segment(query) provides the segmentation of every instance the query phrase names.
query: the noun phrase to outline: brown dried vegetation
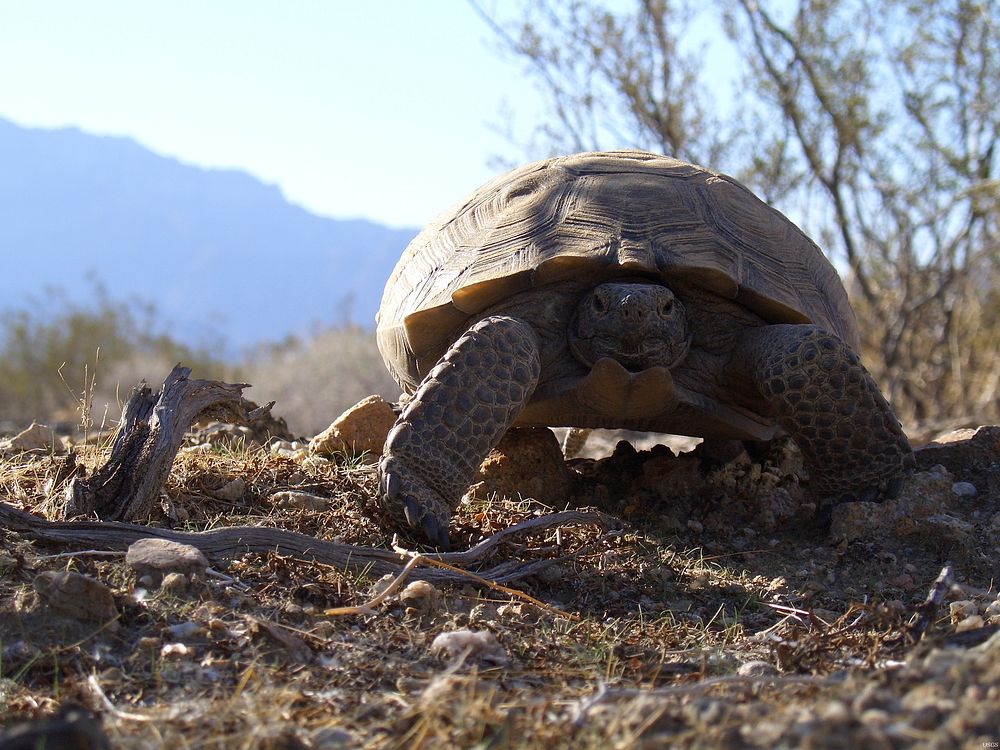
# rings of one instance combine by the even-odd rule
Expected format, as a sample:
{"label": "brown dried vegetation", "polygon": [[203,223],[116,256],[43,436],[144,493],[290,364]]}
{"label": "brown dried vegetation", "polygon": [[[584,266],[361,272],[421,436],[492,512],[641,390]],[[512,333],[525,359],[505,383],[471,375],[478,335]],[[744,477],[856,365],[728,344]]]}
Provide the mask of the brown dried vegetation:
{"label": "brown dried vegetation", "polygon": [[[608,459],[572,461],[573,507],[597,505],[625,522],[618,532],[577,525],[502,543],[487,562],[578,554],[513,585],[510,592],[478,583],[405,587],[362,614],[334,614],[340,608],[366,604],[381,585],[356,568],[335,568],[271,553],[210,561],[221,572],[174,587],[148,588],[125,567],[122,555],[53,548],[6,531],[0,537],[0,725],[46,716],[70,700],[97,714],[115,747],[319,748],[324,747],[771,747],[775,746],[976,747],[1000,737],[995,710],[1000,673],[995,553],[1000,512],[1000,457],[995,429],[928,455],[901,498],[926,494],[928,474],[976,483],[974,500],[948,491],[933,500],[937,511],[965,524],[962,543],[896,535],[888,525],[840,543],[815,522],[791,445],[722,463],[702,451],[675,456],[665,449],[638,452],[622,444]],[[166,487],[163,514],[150,522],[192,530],[241,525],[269,525],[339,541],[388,547],[393,541],[374,502],[375,481],[370,467],[277,457],[261,447],[218,445],[180,453]],[[34,594],[32,580],[45,570],[73,570],[95,577],[111,588],[120,615],[111,622],[84,622],[57,614]],[[6,458],[0,470],[0,491],[8,503],[57,518],[59,457],[26,454]],[[469,546],[488,533],[551,510],[537,500],[492,498],[463,506],[451,529],[455,547]],[[434,638],[463,629],[489,632],[501,650],[440,652]],[[275,493],[291,488],[327,499],[328,511],[307,511],[275,501]],[[955,570],[932,607],[921,606],[945,561]],[[93,467],[104,457],[100,449],[83,449],[80,461]],[[246,483],[238,498],[224,490],[236,479]]]}

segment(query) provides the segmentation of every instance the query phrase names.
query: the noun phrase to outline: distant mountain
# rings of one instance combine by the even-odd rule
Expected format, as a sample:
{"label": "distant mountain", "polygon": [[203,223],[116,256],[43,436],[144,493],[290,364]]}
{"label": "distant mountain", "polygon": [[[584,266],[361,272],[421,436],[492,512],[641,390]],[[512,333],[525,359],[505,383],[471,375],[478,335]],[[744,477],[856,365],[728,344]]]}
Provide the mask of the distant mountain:
{"label": "distant mountain", "polygon": [[74,129],[47,130],[22,128],[0,118],[0,309],[21,304],[31,295],[40,296],[46,286],[60,287],[76,300],[94,291],[88,273],[101,281],[116,299],[136,296],[152,302],[180,339],[197,342],[207,324],[235,348],[308,330],[311,325],[340,322],[348,309],[353,321],[371,327],[389,271],[416,230],[392,229],[365,220],[338,220],[321,217],[288,202],[279,189],[240,171],[203,169],[155,154],[128,138],[93,136]]}

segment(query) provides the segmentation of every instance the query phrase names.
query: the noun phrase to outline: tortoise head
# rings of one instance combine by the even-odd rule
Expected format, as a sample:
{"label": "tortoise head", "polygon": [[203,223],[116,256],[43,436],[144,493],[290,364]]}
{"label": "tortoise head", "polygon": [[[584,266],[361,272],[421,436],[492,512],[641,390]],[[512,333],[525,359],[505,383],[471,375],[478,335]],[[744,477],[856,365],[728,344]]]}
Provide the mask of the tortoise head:
{"label": "tortoise head", "polygon": [[589,368],[602,358],[612,358],[629,371],[639,372],[655,366],[671,368],[679,364],[687,354],[690,340],[684,307],[669,288],[659,283],[616,281],[598,284],[580,300],[569,327],[569,346],[575,357]]}

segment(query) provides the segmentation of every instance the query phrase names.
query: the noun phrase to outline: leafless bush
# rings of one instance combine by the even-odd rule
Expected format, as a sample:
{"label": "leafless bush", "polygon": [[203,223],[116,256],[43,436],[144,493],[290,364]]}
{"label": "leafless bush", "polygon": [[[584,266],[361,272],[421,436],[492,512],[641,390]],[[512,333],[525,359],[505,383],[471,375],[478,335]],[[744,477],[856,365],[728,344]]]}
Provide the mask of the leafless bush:
{"label": "leafless bush", "polygon": [[306,436],[311,436],[326,428],[342,411],[367,395],[379,394],[389,399],[398,399],[399,389],[388,373],[377,349],[373,332],[353,325],[325,329],[306,340],[296,338],[280,344],[262,346],[252,353],[238,369],[239,378],[254,385],[248,395],[259,403],[276,400],[273,413],[286,419],[291,430]]}

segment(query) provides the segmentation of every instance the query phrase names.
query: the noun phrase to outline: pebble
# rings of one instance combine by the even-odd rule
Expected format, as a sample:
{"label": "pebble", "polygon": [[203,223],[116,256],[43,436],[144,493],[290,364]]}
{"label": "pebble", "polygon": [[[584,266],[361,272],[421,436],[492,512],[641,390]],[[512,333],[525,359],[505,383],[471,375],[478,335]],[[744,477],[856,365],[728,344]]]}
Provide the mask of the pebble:
{"label": "pebble", "polygon": [[967,617],[958,623],[955,628],[956,633],[961,633],[982,628],[985,624],[984,618],[978,615],[972,615]]}
{"label": "pebble", "polygon": [[47,451],[54,443],[53,430],[46,426],[33,422],[28,428],[14,436],[0,441],[0,453],[9,453],[35,451]]}
{"label": "pebble", "polygon": [[410,583],[403,589],[399,596],[401,602],[406,606],[422,613],[432,613],[436,610],[440,595],[439,591],[427,581],[418,580]]}
{"label": "pebble", "polygon": [[737,675],[744,676],[757,677],[772,676],[777,674],[777,670],[773,665],[766,661],[762,660],[751,660],[741,664],[737,671]]}
{"label": "pebble", "polygon": [[953,601],[949,606],[949,610],[952,621],[957,622],[965,618],[978,613],[978,608],[975,602],[968,600]]}
{"label": "pebble", "polygon": [[358,746],[358,741],[356,737],[347,731],[337,727],[326,727],[315,731],[310,738],[310,747],[316,750],[339,750],[342,748],[352,748]]}
{"label": "pebble", "polygon": [[328,455],[343,454],[355,456],[366,454],[376,457],[381,455],[387,435],[397,418],[390,404],[377,394],[367,397],[344,412],[325,430],[310,441],[308,450],[315,454]]}
{"label": "pebble", "polygon": [[832,700],[820,709],[820,716],[823,721],[829,724],[838,725],[847,725],[851,720],[851,713],[848,706],[840,700]]}
{"label": "pebble", "polygon": [[313,494],[300,491],[287,490],[274,493],[269,498],[275,506],[281,509],[296,509],[317,512],[322,512],[328,510],[330,506],[330,499]]}
{"label": "pebble", "polygon": [[171,638],[178,639],[190,638],[201,633],[203,629],[199,623],[190,621],[168,626],[166,629]]}
{"label": "pebble", "polygon": [[146,538],[138,541],[129,546],[126,555],[126,564],[141,576],[149,575],[156,579],[170,572],[190,574],[202,574],[208,566],[208,561],[200,550],[190,545],[157,538]]}
{"label": "pebble", "polygon": [[212,494],[218,499],[230,502],[235,502],[242,499],[247,486],[246,480],[237,477],[215,490]]}
{"label": "pebble", "polygon": [[179,594],[187,590],[190,584],[190,579],[184,574],[175,572],[171,572],[164,576],[161,585],[161,589],[166,592],[173,594]]}
{"label": "pebble", "polygon": [[961,481],[959,482],[955,482],[952,486],[952,492],[959,497],[968,498],[975,497],[978,493],[977,488],[970,482]]}
{"label": "pebble", "polygon": [[103,583],[91,577],[71,571],[47,571],[38,574],[34,579],[33,586],[45,603],[62,614],[79,620],[105,622],[114,619],[118,613],[111,589]]}
{"label": "pebble", "polygon": [[508,658],[503,647],[498,641],[493,633],[489,631],[475,631],[467,629],[463,629],[439,634],[432,643],[430,649],[434,653],[443,653],[449,657],[455,657],[464,653],[471,657],[481,658],[496,663],[507,662]]}
{"label": "pebble", "polygon": [[163,645],[160,650],[161,657],[166,658],[182,658],[189,655],[192,650],[186,645],[182,643],[169,643]]}

